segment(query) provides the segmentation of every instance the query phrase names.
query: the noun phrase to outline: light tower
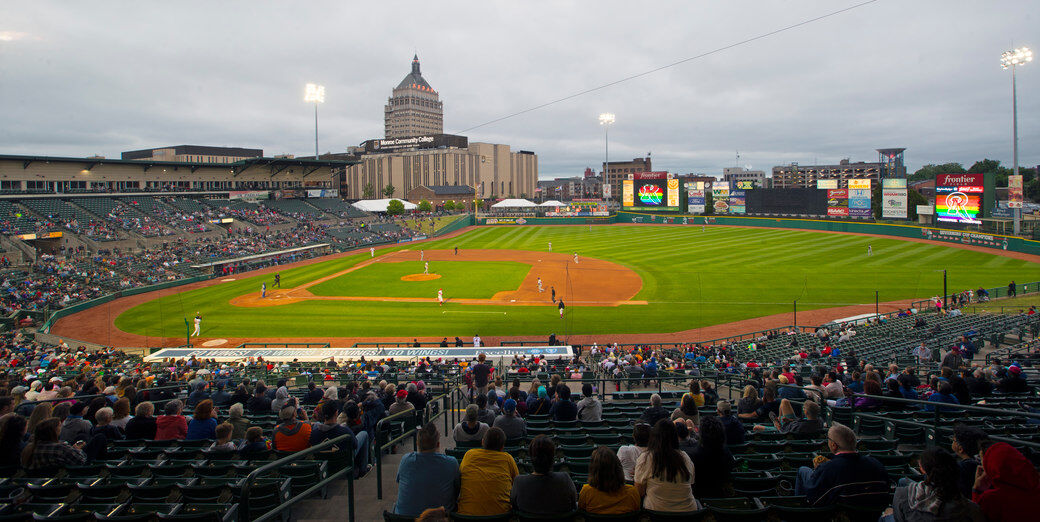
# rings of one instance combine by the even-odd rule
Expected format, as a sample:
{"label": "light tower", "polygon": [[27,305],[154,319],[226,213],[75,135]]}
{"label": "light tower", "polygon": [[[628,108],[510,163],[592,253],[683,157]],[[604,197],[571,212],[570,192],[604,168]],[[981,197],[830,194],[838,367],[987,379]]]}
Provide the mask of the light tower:
{"label": "light tower", "polygon": [[[1019,176],[1018,155],[1017,116],[1017,98],[1016,75],[1016,68],[1033,60],[1033,54],[1031,50],[1025,47],[1018,48],[1002,53],[1001,58],[1001,65],[1004,70],[1011,68],[1012,72],[1013,123],[1013,175]],[[1020,234],[1021,222],[1021,208],[1019,207],[1014,209],[1014,227],[1013,232],[1016,236]]]}
{"label": "light tower", "polygon": [[325,90],[324,86],[311,83],[305,85],[305,92],[304,101],[309,103],[314,102],[315,128],[315,159],[317,160],[319,156],[318,135],[318,104],[325,102]]}

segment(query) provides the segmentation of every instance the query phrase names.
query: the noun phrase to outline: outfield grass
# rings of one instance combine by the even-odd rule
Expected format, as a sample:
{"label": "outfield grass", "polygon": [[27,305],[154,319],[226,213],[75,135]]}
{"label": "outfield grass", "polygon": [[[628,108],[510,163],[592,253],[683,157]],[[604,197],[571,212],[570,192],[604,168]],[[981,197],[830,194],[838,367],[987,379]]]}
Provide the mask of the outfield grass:
{"label": "outfield grass", "polygon": [[1036,306],[1040,307],[1040,295],[1033,294],[1025,295],[1020,295],[1019,297],[1011,298],[1004,298],[983,303],[973,304],[966,306],[965,310],[969,312],[977,312],[986,311],[1000,313],[1017,313],[1020,311],[1026,311],[1031,306]]}
{"label": "outfield grass", "polygon": [[404,261],[400,262],[372,264],[308,288],[313,294],[323,296],[366,296],[435,298],[438,289],[444,289],[444,295],[453,298],[466,298],[489,299],[498,291],[517,289],[530,270],[531,265],[517,262],[486,262],[430,261],[430,274],[438,274],[442,278],[426,281],[402,281],[401,277],[412,274],[423,274],[424,268],[423,261]]}
{"label": "outfield grass", "polygon": [[[234,296],[257,291],[263,278],[258,276],[159,299],[131,309],[118,317],[115,325],[124,331],[151,336],[183,336],[184,318],[202,312],[204,337],[424,336],[519,335],[670,332],[790,311],[796,299],[800,310],[874,302],[875,289],[881,301],[930,297],[942,293],[942,269],[947,269],[950,292],[971,288],[1004,286],[1009,280],[1040,281],[1040,264],[974,251],[887,238],[776,229],[668,226],[530,227],[480,227],[458,237],[423,243],[425,249],[469,248],[543,250],[552,242],[554,251],[604,259],[630,267],[643,279],[643,290],[634,298],[650,304],[618,307],[569,307],[563,321],[553,308],[541,306],[484,306],[449,304],[329,301],[315,300],[267,308],[240,308],[227,304]],[[283,287],[292,287],[342,270],[368,257],[366,253],[282,272]],[[402,245],[379,251],[380,255],[410,246]],[[867,245],[872,245],[874,256],[866,257]],[[566,300],[566,288],[556,288]]]}

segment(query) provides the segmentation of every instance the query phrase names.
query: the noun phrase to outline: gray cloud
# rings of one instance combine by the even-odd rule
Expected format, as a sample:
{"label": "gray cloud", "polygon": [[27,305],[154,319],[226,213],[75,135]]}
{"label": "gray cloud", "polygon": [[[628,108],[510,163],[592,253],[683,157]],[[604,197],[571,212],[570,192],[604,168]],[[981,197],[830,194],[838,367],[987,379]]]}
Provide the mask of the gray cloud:
{"label": "gray cloud", "polygon": [[[372,4],[184,1],[173,4],[44,1],[0,4],[0,35],[0,66],[0,153],[116,156],[120,150],[185,143],[263,147],[268,154],[308,154],[313,147],[312,107],[302,102],[303,84],[316,81],[327,86],[327,102],[319,108],[322,151],[339,151],[382,133],[382,107],[393,86],[405,75],[412,52],[419,52],[425,76],[443,97],[448,133],[854,4],[819,0],[802,2],[658,2],[637,6],[629,2],[404,2]],[[876,158],[875,147],[903,146],[911,168],[934,162],[971,162],[986,156],[1011,163],[1010,73],[999,69],[999,53],[1014,44],[1040,47],[1040,42],[1017,41],[1037,33],[1032,1],[1007,1],[993,7],[976,1],[880,1],[835,17],[468,132],[471,140],[499,142],[539,153],[542,177],[576,174],[603,161],[603,133],[595,118],[601,111],[615,112],[618,121],[610,130],[611,159],[632,158],[652,151],[656,169],[716,174],[737,161],[764,169],[783,163]],[[1039,61],[1019,70],[1020,163],[1038,164]]]}

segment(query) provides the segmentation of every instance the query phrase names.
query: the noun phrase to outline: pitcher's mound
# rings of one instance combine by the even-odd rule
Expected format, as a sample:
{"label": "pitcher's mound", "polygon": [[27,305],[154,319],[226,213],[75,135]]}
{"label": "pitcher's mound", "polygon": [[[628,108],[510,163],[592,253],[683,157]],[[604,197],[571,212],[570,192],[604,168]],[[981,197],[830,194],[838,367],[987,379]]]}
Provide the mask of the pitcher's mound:
{"label": "pitcher's mound", "polygon": [[427,281],[437,279],[442,277],[438,274],[411,274],[400,277],[402,281]]}
{"label": "pitcher's mound", "polygon": [[221,346],[228,343],[228,339],[224,339],[213,339],[202,343],[202,346],[207,347],[212,347]]}

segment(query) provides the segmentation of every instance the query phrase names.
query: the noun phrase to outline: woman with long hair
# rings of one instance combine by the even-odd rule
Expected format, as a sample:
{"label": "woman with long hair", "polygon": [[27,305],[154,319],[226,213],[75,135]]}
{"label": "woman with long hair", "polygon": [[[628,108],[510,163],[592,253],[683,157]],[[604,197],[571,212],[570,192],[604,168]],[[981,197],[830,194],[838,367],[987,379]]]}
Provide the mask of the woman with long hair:
{"label": "woman with long hair", "polygon": [[761,401],[759,398],[758,391],[753,385],[748,385],[744,387],[741,399],[738,401],[737,410],[738,415],[754,412],[761,405]]}
{"label": "woman with long hair", "polygon": [[209,398],[200,402],[195,408],[192,419],[188,424],[185,440],[216,439],[216,409]]}
{"label": "woman with long hair", "polygon": [[953,520],[980,521],[984,519],[980,507],[962,496],[958,484],[959,468],[955,457],[944,449],[935,447],[925,450],[920,456],[918,465],[925,478],[919,482],[912,482],[906,486],[896,488],[893,499],[893,510],[892,519],[899,522],[912,521]]}
{"label": "woman with long hair", "polygon": [[57,419],[52,417],[44,420],[37,424],[33,433],[32,440],[23,450],[21,460],[23,467],[30,471],[43,470],[54,470],[69,465],[80,465],[86,462],[86,455],[82,449],[86,444],[81,441],[73,445],[68,445],[59,441],[60,423]]}
{"label": "woman with long hair", "polygon": [[695,471],[705,480],[697,481],[694,486],[694,495],[699,498],[719,498],[729,496],[730,492],[731,474],[736,465],[736,461],[727,447],[726,431],[722,421],[716,416],[703,416],[700,422],[700,441],[692,456]]}
{"label": "woman with long hair", "polygon": [[110,424],[121,429],[125,429],[127,424],[131,418],[130,412],[131,405],[131,401],[128,397],[123,396],[114,403],[112,407],[114,414],[113,419]]}
{"label": "woman with long hair", "polygon": [[634,477],[635,484],[644,500],[644,508],[655,511],[674,512],[683,512],[694,511],[699,507],[693,495],[694,473],[694,466],[689,456],[678,448],[678,438],[674,424],[669,419],[661,419],[652,427],[647,451],[640,456],[637,462]]}
{"label": "woman with long hair", "polygon": [[639,492],[635,486],[625,483],[625,475],[620,461],[616,454],[605,446],[599,446],[592,452],[589,468],[588,483],[583,486],[579,494],[578,505],[581,510],[594,514],[621,514],[638,512],[641,506],[641,500]]}
{"label": "woman with long hair", "polygon": [[688,393],[682,396],[681,398],[679,407],[674,410],[669,418],[672,420],[680,419],[692,421],[696,426],[700,421],[699,410],[694,397]]}
{"label": "woman with long hair", "polygon": [[53,407],[51,403],[45,402],[36,404],[28,418],[27,433],[32,434],[39,423],[53,416]]}
{"label": "woman with long hair", "polygon": [[9,413],[0,417],[0,468],[11,468],[20,466],[20,459],[22,451],[25,446],[24,440],[27,427],[27,423],[25,417],[15,413]]}

